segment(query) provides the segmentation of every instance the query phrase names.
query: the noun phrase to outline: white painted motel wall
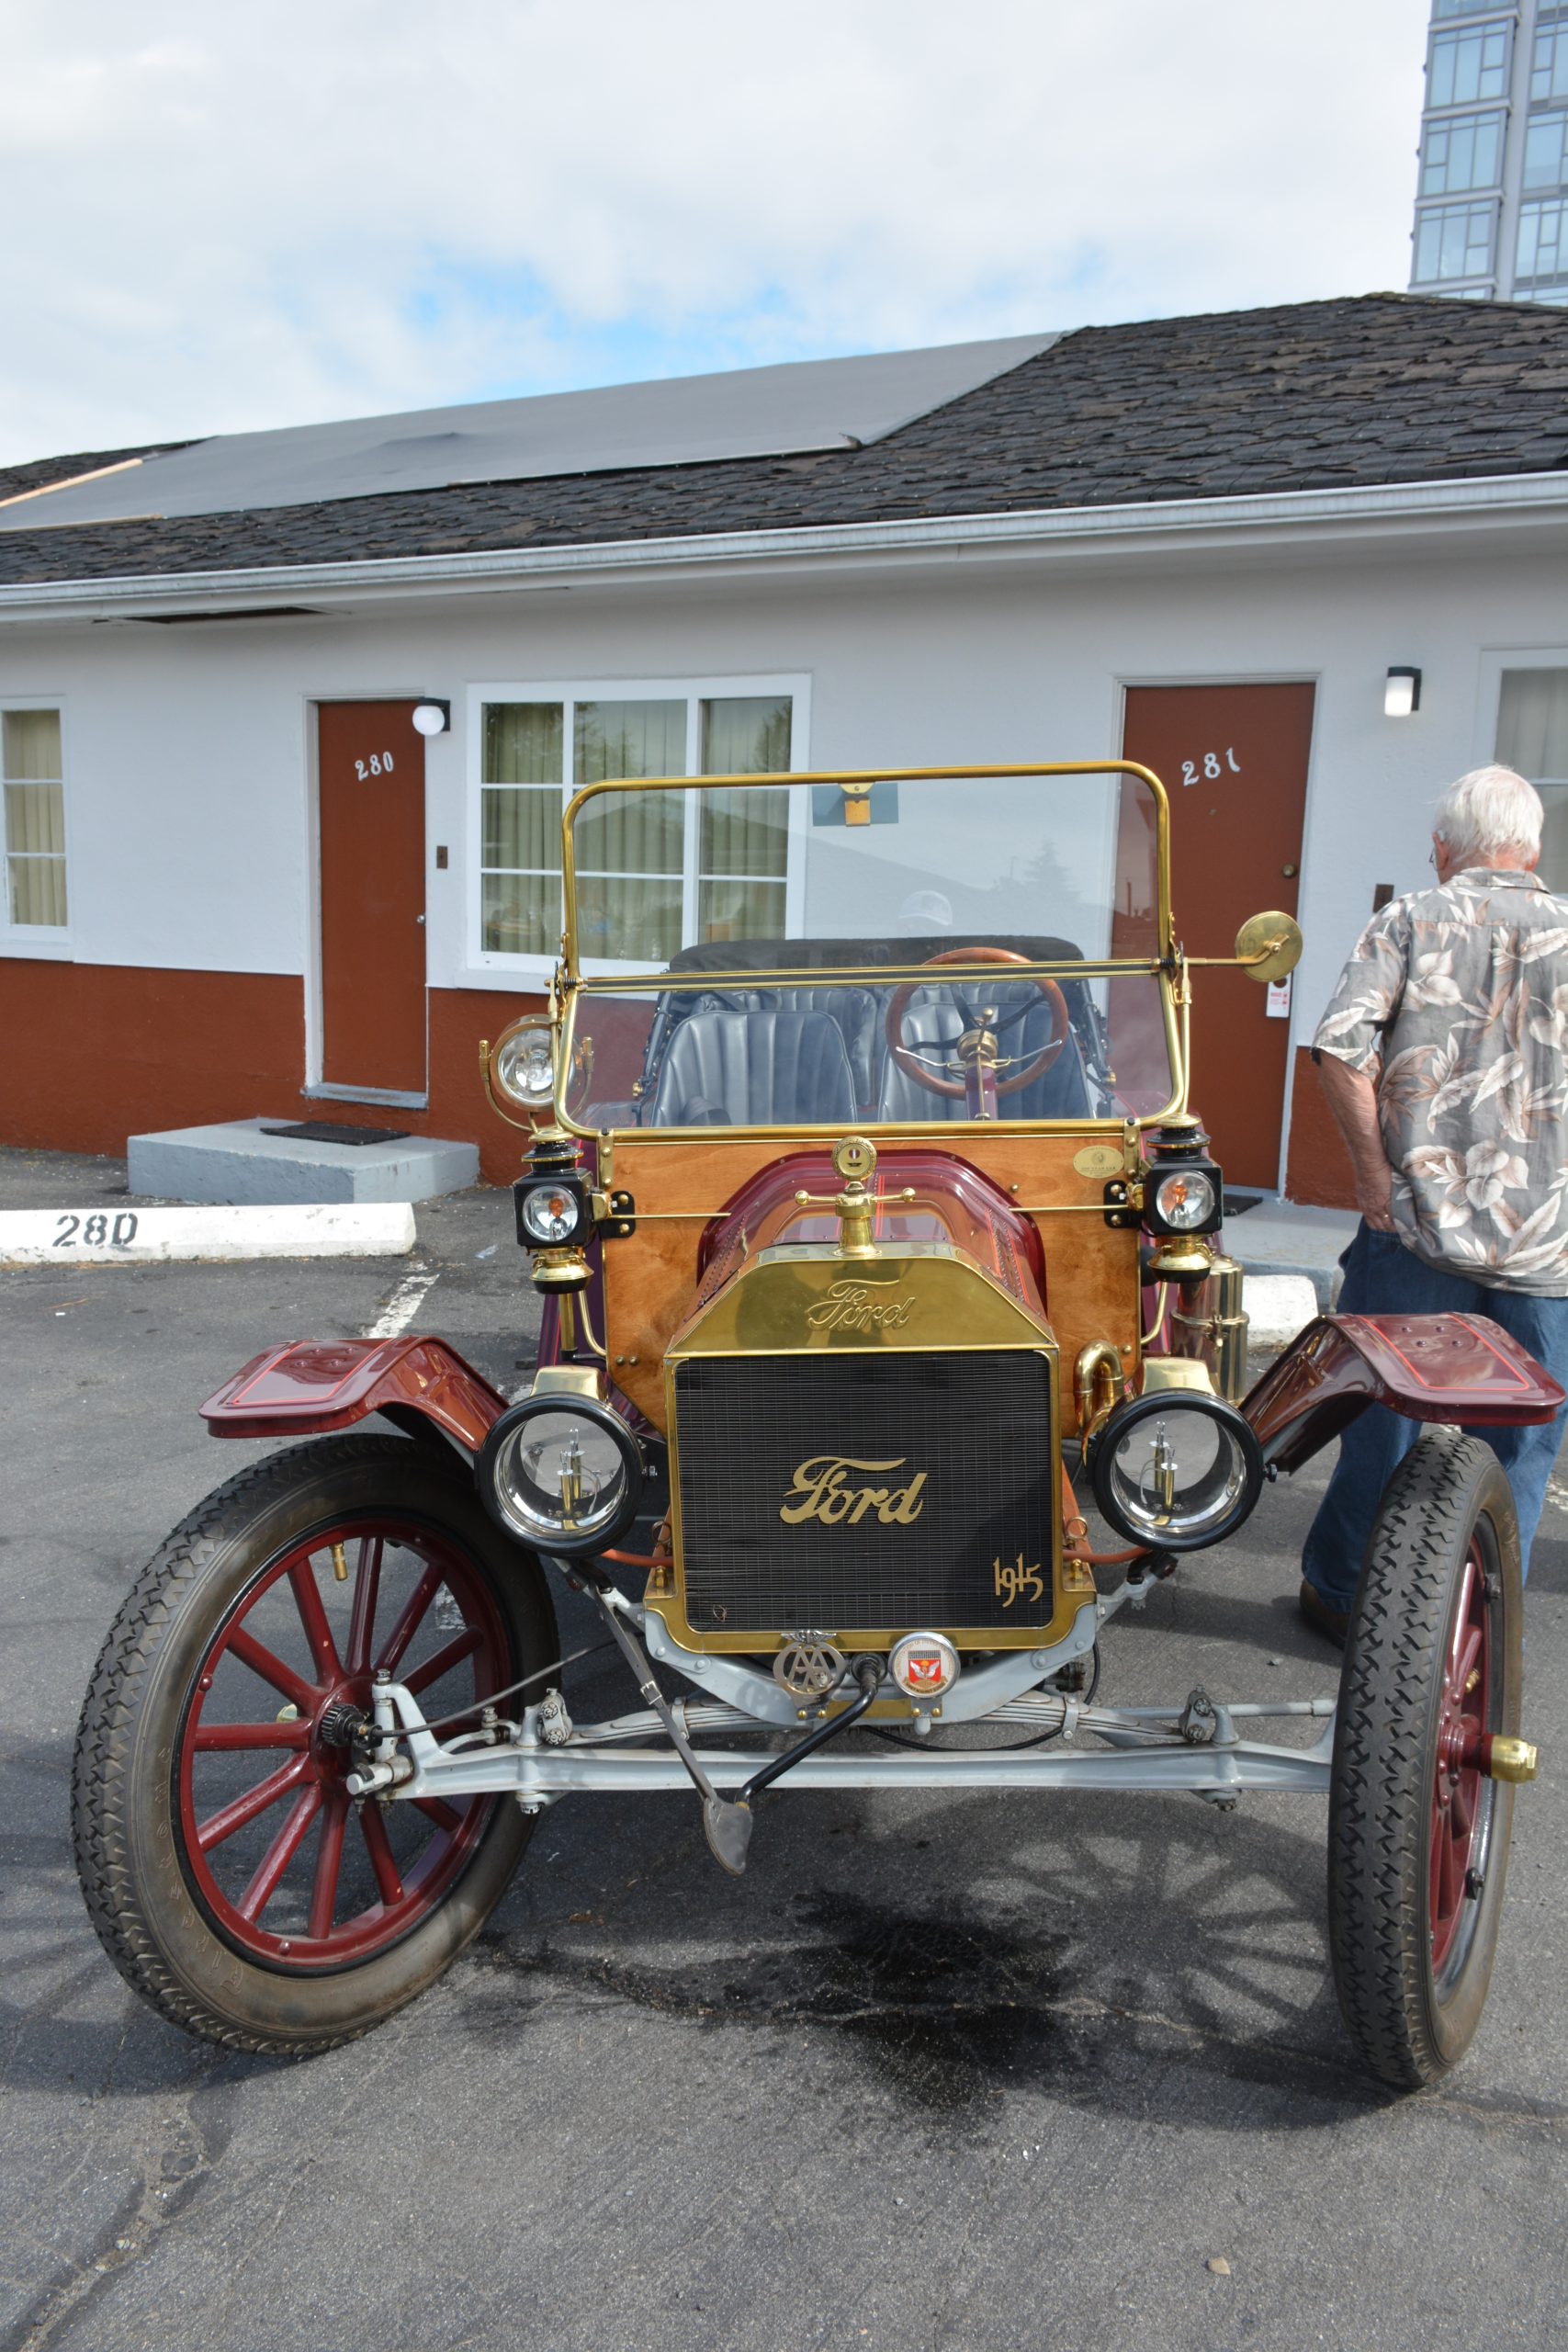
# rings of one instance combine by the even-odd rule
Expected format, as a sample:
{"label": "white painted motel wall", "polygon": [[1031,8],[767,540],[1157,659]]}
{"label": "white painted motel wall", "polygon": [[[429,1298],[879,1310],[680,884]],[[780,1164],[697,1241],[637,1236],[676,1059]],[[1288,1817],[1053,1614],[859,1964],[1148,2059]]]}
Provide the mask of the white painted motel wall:
{"label": "white painted motel wall", "polygon": [[[810,681],[810,762],[858,766],[1105,756],[1116,751],[1122,684],[1312,676],[1319,685],[1301,901],[1308,950],[1297,982],[1295,1035],[1306,1034],[1381,879],[1407,889],[1425,880],[1430,801],[1452,775],[1491,753],[1500,656],[1568,657],[1568,607],[1556,562],[1451,549],[1395,561],[1337,555],[1286,569],[1278,549],[1246,570],[1211,555],[1157,573],[1126,561],[971,563],[784,581],[758,577],[446,597],[295,623],[13,627],[0,631],[0,697],[59,698],[66,714],[72,956],[95,964],[297,973],[311,967],[310,706],[315,699],[423,693],[451,698],[455,731],[428,746],[429,842],[451,844],[450,870],[428,874],[432,983],[516,990],[516,978],[470,964],[464,934],[468,862],[476,854],[466,812],[465,693],[471,682],[803,675]],[[1382,716],[1384,671],[1407,662],[1424,672],[1421,712],[1404,722]],[[34,952],[24,933],[8,934],[0,953]]]}

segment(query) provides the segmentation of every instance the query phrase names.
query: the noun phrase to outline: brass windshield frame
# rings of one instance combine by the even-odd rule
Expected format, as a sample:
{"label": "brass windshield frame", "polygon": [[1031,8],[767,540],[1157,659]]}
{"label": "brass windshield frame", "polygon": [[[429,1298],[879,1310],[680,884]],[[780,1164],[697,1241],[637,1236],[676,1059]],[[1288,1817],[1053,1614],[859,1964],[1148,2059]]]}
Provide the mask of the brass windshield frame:
{"label": "brass windshield frame", "polygon": [[[876,783],[953,782],[976,785],[1015,779],[1110,775],[1135,778],[1147,786],[1155,802],[1156,957],[1085,959],[1019,964],[1009,977],[1089,978],[1141,975],[1156,980],[1172,1085],[1171,1099],[1157,1111],[1138,1115],[1137,1127],[1152,1126],[1186,1107],[1189,1080],[1186,1011],[1190,993],[1181,953],[1175,940],[1170,896],[1169,802],[1160,777],[1145,765],[1123,760],[604,779],[580,787],[567,805],[562,817],[563,926],[558,1012],[560,1049],[557,1057],[556,1118],[569,1133],[587,1138],[609,1131],[581,1125],[564,1100],[573,1062],[578,1006],[586,998],[780,986],[825,988],[929,980],[930,960],[912,957],[908,965],[717,968],[686,975],[656,970],[598,977],[582,972],[577,918],[576,819],[599,796],[665,790],[755,790],[836,786],[865,791]],[[919,1136],[1122,1132],[1123,1117],[1079,1115],[1065,1120],[954,1120],[870,1122],[874,1131]],[[817,1125],[615,1129],[649,1143],[831,1137],[841,1132],[841,1121]],[[943,977],[995,977],[995,966],[952,963]]]}

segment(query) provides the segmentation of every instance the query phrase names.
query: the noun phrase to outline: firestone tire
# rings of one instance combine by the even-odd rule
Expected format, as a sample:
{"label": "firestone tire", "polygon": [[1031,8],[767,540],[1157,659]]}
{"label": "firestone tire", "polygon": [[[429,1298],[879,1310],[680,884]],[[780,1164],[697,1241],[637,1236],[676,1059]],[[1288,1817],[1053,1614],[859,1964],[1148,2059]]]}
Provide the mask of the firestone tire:
{"label": "firestone tire", "polygon": [[1328,1832],[1328,1929],[1335,1980],[1345,2021],[1369,2070],[1401,2091],[1434,2083],[1457,2064],[1472,2038],[1484,2006],[1497,1939],[1510,1840],[1514,1789],[1464,1764],[1483,1734],[1517,1736],[1520,1713],[1522,1591],[1517,1523],[1507,1478],[1487,1445],[1444,1430],[1425,1435],[1404,1459],[1384,1492],[1351,1614],[1334,1746]]}
{"label": "firestone tire", "polygon": [[[133,1988],[185,2031],[232,2049],[297,2057],[328,2050],[369,2031],[430,1984],[472,1939],[507,1886],[535,1826],[509,1797],[474,1798],[465,1807],[355,1804],[342,1784],[353,1760],[318,1736],[320,1718],[334,1695],[363,1705],[378,1650],[412,1686],[421,1605],[431,1720],[452,1694],[475,1713],[486,1695],[559,1655],[553,1613],[539,1566],[494,1530],[461,1463],[435,1446],[358,1432],[300,1445],[248,1467],[197,1506],[141,1573],[112,1628],[91,1679],[75,1743],[72,1834],[88,1915],[111,1960]],[[194,1777],[216,1763],[288,1784],[263,1807],[264,1785],[198,1822]],[[308,1938],[274,1932],[267,1911],[295,1866],[310,1883]],[[246,1634],[261,1596],[280,1625],[295,1602],[301,1621],[291,1655]],[[203,1718],[220,1674],[261,1699],[238,1711],[256,1723]],[[246,1830],[272,1842],[243,1893],[233,1883],[248,1869],[226,1818],[238,1813]],[[340,1925],[339,1888],[346,1857],[369,1886],[369,1903]],[[276,1750],[280,1764],[237,1762],[233,1750]],[[398,1589],[390,1570],[412,1588],[389,1632]],[[388,1827],[397,1814],[396,1835],[416,1859],[399,1862]],[[326,1611],[339,1610],[335,1651]]]}

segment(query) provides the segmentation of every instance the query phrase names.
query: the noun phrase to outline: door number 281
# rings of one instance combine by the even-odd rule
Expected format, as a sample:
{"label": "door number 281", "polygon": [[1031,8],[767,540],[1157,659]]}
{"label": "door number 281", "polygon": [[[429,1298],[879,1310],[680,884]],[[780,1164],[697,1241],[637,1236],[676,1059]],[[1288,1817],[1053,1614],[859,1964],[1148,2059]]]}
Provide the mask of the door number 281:
{"label": "door number 281", "polygon": [[1184,786],[1195,786],[1201,779],[1218,780],[1225,772],[1226,765],[1231,773],[1241,773],[1241,764],[1235,758],[1234,748],[1227,748],[1222,763],[1221,755],[1213,751],[1207,752],[1197,760],[1184,759],[1181,763],[1182,772],[1181,780]]}
{"label": "door number 281", "polygon": [[383,774],[391,774],[394,770],[394,759],[389,750],[370,754],[367,759],[356,757],[355,763],[356,778],[362,780]]}

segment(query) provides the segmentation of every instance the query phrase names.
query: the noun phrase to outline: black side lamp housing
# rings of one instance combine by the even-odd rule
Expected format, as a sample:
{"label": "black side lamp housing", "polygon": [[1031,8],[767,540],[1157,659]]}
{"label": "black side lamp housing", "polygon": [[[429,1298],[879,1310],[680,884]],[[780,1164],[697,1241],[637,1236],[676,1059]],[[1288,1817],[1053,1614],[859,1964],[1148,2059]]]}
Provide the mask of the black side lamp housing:
{"label": "black side lamp housing", "polygon": [[1182,1238],[1214,1233],[1224,1222],[1223,1172],[1208,1154],[1208,1137],[1196,1117],[1186,1114],[1175,1115],[1156,1131],[1145,1175],[1143,1224],[1147,1231],[1161,1238]]}

